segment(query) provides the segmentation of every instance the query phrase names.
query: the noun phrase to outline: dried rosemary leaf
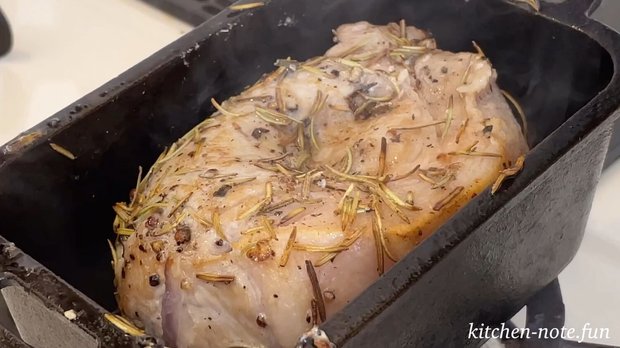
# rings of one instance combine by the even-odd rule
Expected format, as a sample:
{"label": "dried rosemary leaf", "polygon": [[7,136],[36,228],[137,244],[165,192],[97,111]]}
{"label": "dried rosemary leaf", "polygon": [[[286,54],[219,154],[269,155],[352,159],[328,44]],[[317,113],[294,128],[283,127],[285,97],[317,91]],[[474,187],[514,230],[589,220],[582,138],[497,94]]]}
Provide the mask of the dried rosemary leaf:
{"label": "dried rosemary leaf", "polygon": [[344,58],[356,52],[365,46],[368,42],[368,40],[364,40],[360,42],[353,45],[348,49],[340,54],[339,55],[338,57],[343,58]]}
{"label": "dried rosemary leaf", "polygon": [[459,144],[460,140],[460,138],[464,132],[469,122],[469,118],[466,118],[462,123],[457,133],[455,141],[456,144]]}
{"label": "dried rosemary leaf", "polygon": [[381,240],[381,236],[379,231],[377,228],[376,224],[373,223],[372,227],[372,231],[375,243],[376,254],[377,264],[377,270],[380,276],[381,275],[383,274],[385,269],[384,266],[384,250],[383,245]]}
{"label": "dried rosemary leaf", "polygon": [[464,72],[461,80],[461,84],[465,84],[469,76],[470,71],[473,64],[474,59],[470,58],[468,62],[468,64]]}
{"label": "dried rosemary leaf", "polygon": [[387,256],[393,261],[396,262],[397,258],[391,253],[387,245],[384,233],[383,221],[383,217],[381,215],[380,209],[375,199],[373,206],[373,228],[376,228],[378,236],[380,240],[381,246],[383,249],[383,254]]}
{"label": "dried rosemary leaf", "polygon": [[336,213],[339,214],[342,212],[344,205],[344,201],[355,188],[355,184],[353,183],[351,183],[347,189],[339,202],[338,207],[337,205]]}
{"label": "dried rosemary leaf", "polygon": [[72,152],[61,146],[57,144],[53,143],[49,143],[50,147],[55,151],[62,155],[71,160],[75,160],[77,158]]}
{"label": "dried rosemary leaf", "polygon": [[271,238],[271,239],[278,240],[276,232],[273,227],[272,222],[272,221],[263,216],[261,218],[261,224],[264,229],[268,232]]}
{"label": "dried rosemary leaf", "polygon": [[[191,215],[194,220],[198,222],[206,228],[210,228],[213,227],[213,223],[205,220],[200,217],[196,212],[192,211]],[[219,221],[218,222],[219,224]]]}
{"label": "dried rosemary leaf", "polygon": [[255,108],[255,112],[258,117],[269,123],[277,125],[288,125],[293,122],[298,124],[303,122],[282,113],[271,109],[263,108],[256,106]]}
{"label": "dried rosemary leaf", "polygon": [[139,189],[140,191],[140,183],[142,179],[142,167],[138,165],[138,176],[136,182],[135,188],[132,196],[130,202],[129,206],[130,208],[139,200],[140,194]]}
{"label": "dried rosemary leaf", "polygon": [[343,251],[348,249],[348,247],[346,246],[341,245],[329,246],[318,246],[314,245],[298,244],[296,243],[293,248],[296,250],[299,250],[309,252],[322,252],[335,253]]}
{"label": "dried rosemary leaf", "polygon": [[447,153],[448,155],[455,156],[469,156],[486,157],[490,157],[499,158],[503,157],[501,154],[488,152],[468,151],[457,151],[455,152],[451,152]]}
{"label": "dried rosemary leaf", "polygon": [[381,140],[380,151],[378,163],[379,163],[379,167],[377,175],[378,177],[382,177],[383,176],[385,172],[386,162],[387,146],[387,142],[385,137],[382,137]]}
{"label": "dried rosemary leaf", "polygon": [[406,22],[404,19],[402,19],[399,21],[400,37],[406,39],[407,39]]}
{"label": "dried rosemary leaf", "polygon": [[282,96],[283,92],[282,91],[283,87],[280,84],[282,80],[279,80],[278,84],[275,89],[275,97],[277,108],[277,110],[283,112],[285,109],[285,105],[284,100]]}
{"label": "dried rosemary leaf", "polygon": [[317,303],[318,312],[321,322],[325,321],[326,317],[326,313],[323,295],[318,280],[314,267],[309,260],[305,260],[306,268],[310,282],[312,287],[314,299]]}
{"label": "dried rosemary leaf", "polygon": [[418,164],[410,171],[404,174],[388,178],[390,182],[401,180],[406,178],[410,176],[416,172],[420,167],[420,165]]}
{"label": "dried rosemary leaf", "polygon": [[479,45],[474,41],[472,41],[472,43],[477,52],[480,57],[486,57],[483,51]]}
{"label": "dried rosemary leaf", "polygon": [[122,208],[127,206],[123,203],[117,203],[112,207],[116,214],[122,221],[126,223],[130,221],[131,217],[127,209]]}
{"label": "dried rosemary leaf", "polygon": [[[350,235],[343,240],[339,246],[339,248],[347,248],[351,247],[360,237],[363,233],[365,229],[361,228],[356,230]],[[326,262],[333,260],[341,251],[347,250],[345,249],[344,250],[338,251],[330,252],[326,254],[320,259],[313,264],[317,267],[323,266]]]}
{"label": "dried rosemary leaf", "polygon": [[408,127],[402,127],[392,128],[388,130],[389,132],[400,131],[416,130],[424,128],[438,125],[442,124],[446,122],[445,118],[444,120],[429,123],[425,124]]}
{"label": "dried rosemary leaf", "polygon": [[263,212],[267,213],[272,212],[276,210],[284,207],[295,202],[295,199],[293,198],[289,198],[274,204],[272,204],[263,209]]}
{"label": "dried rosemary leaf", "polygon": [[224,115],[231,117],[237,117],[241,116],[241,114],[232,112],[225,109],[213,98],[211,98],[211,102],[214,107],[220,112]]}
{"label": "dried rosemary leaf", "polygon": [[379,183],[379,186],[388,198],[391,201],[398,206],[404,208],[409,209],[407,210],[418,211],[422,209],[417,207],[416,207],[407,203],[399,197],[383,183]]}
{"label": "dried rosemary leaf", "polygon": [[226,241],[228,241],[228,240],[224,232],[221,224],[221,220],[219,212],[215,209],[212,213],[212,217],[211,217],[213,228],[218,236],[222,239]]}
{"label": "dried rosemary leaf", "polygon": [[450,192],[447,196],[443,198],[434,205],[433,208],[434,211],[439,211],[448,204],[462,192],[464,188],[463,186],[458,186]]}
{"label": "dried rosemary leaf", "polygon": [[114,246],[112,242],[108,239],[107,240],[112,256],[112,263],[113,271],[116,272],[116,267],[118,264],[118,258],[115,247]]}
{"label": "dried rosemary leaf", "polygon": [[105,313],[104,318],[121,330],[125,333],[134,336],[144,336],[145,332],[134,325],[126,319],[120,316],[113,314],[109,313]]}
{"label": "dried rosemary leaf", "polygon": [[299,124],[297,128],[297,145],[301,153],[305,151],[305,139],[304,126],[303,124]]}
{"label": "dried rosemary leaf", "polygon": [[494,183],[491,190],[491,195],[495,194],[500,187],[503,182],[507,177],[515,175],[522,170],[524,164],[525,156],[521,154],[518,158],[515,163],[512,167],[501,170],[498,177]]}
{"label": "dried rosemary leaf", "polygon": [[320,150],[320,149],[316,135],[315,130],[315,115],[312,115],[310,119],[310,122],[309,131],[312,144],[315,150]]}
{"label": "dried rosemary leaf", "polygon": [[134,229],[126,228],[118,228],[116,231],[116,232],[118,235],[129,236],[136,232]]}
{"label": "dried rosemary leaf", "polygon": [[288,213],[280,220],[279,225],[284,225],[291,221],[294,218],[302,213],[306,210],[306,209],[307,208],[302,206],[294,209]]}
{"label": "dried rosemary leaf", "polygon": [[540,10],[540,1],[538,0],[514,0],[512,1],[518,2],[525,3],[531,7],[531,8],[537,12],[541,11]]}
{"label": "dried rosemary leaf", "polygon": [[454,100],[453,95],[451,95],[449,99],[448,106],[445,113],[446,113],[444,128],[442,132],[441,138],[442,142],[443,140],[447,134],[451,125],[453,118],[453,114],[454,104],[453,106]]}
{"label": "dried rosemary leaf", "polygon": [[264,1],[261,1],[257,2],[248,3],[240,4],[236,4],[229,6],[229,9],[233,11],[239,11],[251,9],[261,7],[265,5]]}
{"label": "dried rosemary leaf", "polygon": [[244,212],[238,215],[237,219],[242,220],[255,214],[258,213],[269,204],[271,203],[272,199],[272,186],[271,182],[267,182],[265,186],[265,197],[253,206],[252,206]]}
{"label": "dried rosemary leaf", "polygon": [[290,235],[285,248],[279,262],[279,266],[282,267],[286,266],[287,263],[292,249],[296,239],[297,232],[297,228],[295,225]]}
{"label": "dried rosemary leaf", "polygon": [[305,65],[305,64],[300,66],[301,69],[306,71],[324,78],[332,79],[335,77],[331,75],[326,73],[322,70],[313,66]]}
{"label": "dried rosemary leaf", "polygon": [[190,191],[187,195],[176,204],[171,210],[168,215],[168,217],[172,217],[177,211],[181,206],[188,202],[191,197],[194,193],[194,191]]}
{"label": "dried rosemary leaf", "polygon": [[245,183],[251,182],[257,179],[257,177],[248,177],[246,178],[237,178],[233,179],[233,178],[222,179],[221,183],[234,186],[238,186],[241,185]]}
{"label": "dried rosemary leaf", "polygon": [[224,283],[228,284],[234,281],[235,280],[235,276],[231,275],[222,275],[206,273],[198,273],[195,275],[197,279],[199,279],[203,281],[217,283]]}

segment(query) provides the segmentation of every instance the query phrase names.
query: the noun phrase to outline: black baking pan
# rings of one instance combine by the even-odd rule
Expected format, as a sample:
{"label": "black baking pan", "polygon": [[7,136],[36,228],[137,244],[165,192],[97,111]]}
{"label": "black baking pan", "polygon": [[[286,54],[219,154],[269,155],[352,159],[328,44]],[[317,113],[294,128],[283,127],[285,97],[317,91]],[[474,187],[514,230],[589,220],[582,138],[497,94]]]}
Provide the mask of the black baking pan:
{"label": "black baking pan", "polygon": [[[135,183],[138,165],[149,167],[163,149],[214,111],[208,100],[212,97],[221,100],[236,94],[272,68],[275,59],[290,56],[300,60],[323,53],[332,43],[331,29],[343,23],[365,20],[381,24],[405,18],[408,23],[430,30],[442,48],[450,50],[471,50],[471,40],[478,42],[499,72],[499,85],[520,100],[527,114],[529,151],[524,170],[493,197],[487,192],[476,197],[434,234],[391,269],[358,298],[322,326],[338,347],[455,347],[480,345],[480,340],[467,338],[469,323],[492,325],[505,321],[526,303],[527,299],[551,282],[575,255],[581,241],[620,100],[618,66],[620,43],[617,34],[586,16],[592,1],[570,0],[559,3],[543,3],[541,13],[501,0],[368,0],[274,0],[259,8],[238,12],[225,10],[183,37],[25,133],[0,149],[0,234],[7,240],[2,244],[0,262],[4,281],[0,286],[8,306],[16,301],[3,293],[6,288],[24,289],[38,306],[41,302],[53,315],[74,309],[78,318],[64,323],[88,336],[72,335],[81,346],[128,347],[154,343],[154,339],[128,337],[101,318],[105,310],[115,311],[109,250],[105,240],[112,237],[113,203],[124,200]],[[29,324],[13,315],[0,320],[2,342],[18,342]],[[71,160],[50,149],[50,141],[70,150],[78,158]]]}

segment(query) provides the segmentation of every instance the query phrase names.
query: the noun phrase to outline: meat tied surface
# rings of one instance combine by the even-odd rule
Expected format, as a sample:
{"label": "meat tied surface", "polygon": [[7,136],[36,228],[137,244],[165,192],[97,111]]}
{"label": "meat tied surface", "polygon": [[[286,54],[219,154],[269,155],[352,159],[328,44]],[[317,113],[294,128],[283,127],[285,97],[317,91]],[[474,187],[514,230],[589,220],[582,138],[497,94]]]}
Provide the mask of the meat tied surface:
{"label": "meat tied surface", "polygon": [[[378,278],[379,274],[425,239],[463,205],[494,182],[500,170],[513,164],[527,149],[521,130],[495,82],[496,74],[488,60],[479,54],[446,52],[436,48],[434,40],[421,30],[407,26],[405,36],[398,25],[378,26],[363,22],[343,25],[336,30],[336,44],[323,55],[305,62],[279,61],[279,68],[245,91],[221,104],[221,109],[164,152],[137,189],[132,203],[117,205],[116,231],[123,235],[116,246],[115,280],[119,305],[124,315],[149,333],[163,338],[171,347],[290,347],[310,326],[310,306],[313,294],[304,261],[314,262],[328,317],[341,309]],[[297,233],[287,261],[284,257],[293,229]]]}

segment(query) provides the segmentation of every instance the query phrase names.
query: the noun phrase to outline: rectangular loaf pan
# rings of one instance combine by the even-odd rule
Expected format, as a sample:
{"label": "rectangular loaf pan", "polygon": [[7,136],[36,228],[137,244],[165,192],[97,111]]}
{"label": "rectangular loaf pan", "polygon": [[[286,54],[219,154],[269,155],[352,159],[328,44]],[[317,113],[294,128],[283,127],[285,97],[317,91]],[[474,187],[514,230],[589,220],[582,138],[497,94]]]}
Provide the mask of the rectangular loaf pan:
{"label": "rectangular loaf pan", "polygon": [[[500,0],[366,0],[272,0],[260,8],[239,12],[224,11],[165,48],[48,119],[0,149],[0,234],[5,238],[0,259],[3,278],[23,287],[57,313],[71,308],[81,314],[73,323],[104,347],[133,347],[153,340],[127,337],[100,317],[103,312],[115,309],[109,251],[105,240],[112,237],[113,202],[123,201],[134,184],[137,166],[149,167],[164,148],[213,112],[210,97],[222,100],[234,95],[272,69],[275,59],[290,56],[298,60],[321,54],[331,45],[331,29],[344,23],[362,20],[383,24],[403,18],[411,24],[431,31],[441,48],[448,50],[472,50],[471,41],[479,43],[499,73],[499,85],[520,100],[528,117],[530,151],[523,171],[496,195],[480,194],[352,303],[322,326],[339,347],[388,347],[475,346],[481,342],[467,339],[468,322],[502,323],[524,305],[528,298],[555,278],[574,256],[580,243],[609,140],[613,119],[620,103],[617,66],[620,49],[618,35],[585,16],[592,1],[570,0],[555,4],[544,2],[540,14]],[[20,336],[0,321],[0,336],[4,343],[18,345]],[[73,162],[50,149],[49,142],[60,144],[78,156]]]}

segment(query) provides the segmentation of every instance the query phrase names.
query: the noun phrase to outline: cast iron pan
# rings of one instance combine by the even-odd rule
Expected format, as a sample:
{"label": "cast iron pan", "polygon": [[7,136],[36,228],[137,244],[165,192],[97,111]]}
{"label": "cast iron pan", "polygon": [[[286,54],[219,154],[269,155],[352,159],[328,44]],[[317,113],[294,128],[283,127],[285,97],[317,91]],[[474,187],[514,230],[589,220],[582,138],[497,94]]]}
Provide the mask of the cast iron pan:
{"label": "cast iron pan", "polygon": [[[441,47],[451,50],[471,50],[471,39],[479,43],[498,71],[500,85],[521,101],[528,117],[530,150],[524,170],[493,197],[486,192],[478,196],[346,308],[322,326],[339,347],[448,347],[477,346],[481,341],[467,339],[468,322],[491,324],[505,322],[534,294],[551,282],[570,261],[579,247],[619,104],[620,79],[615,71],[620,53],[617,34],[584,16],[591,1],[570,0],[555,4],[544,2],[540,14],[500,0],[295,0],[274,0],[260,8],[236,13],[226,10],[0,149],[0,234],[18,248],[5,242],[0,249],[0,268],[5,276],[57,314],[73,308],[79,316],[67,325],[81,329],[104,347],[127,347],[145,344],[145,339],[129,338],[101,318],[105,310],[115,310],[109,252],[105,240],[111,237],[112,203],[125,200],[135,181],[138,166],[149,167],[162,150],[214,111],[209,98],[226,99],[273,68],[274,59],[289,56],[302,60],[323,52],[331,45],[331,29],[343,23],[362,20],[384,23],[405,18],[407,22],[432,31]],[[73,162],[51,150],[49,141],[71,150],[78,157]],[[20,338],[18,333],[0,329],[6,343]]]}

